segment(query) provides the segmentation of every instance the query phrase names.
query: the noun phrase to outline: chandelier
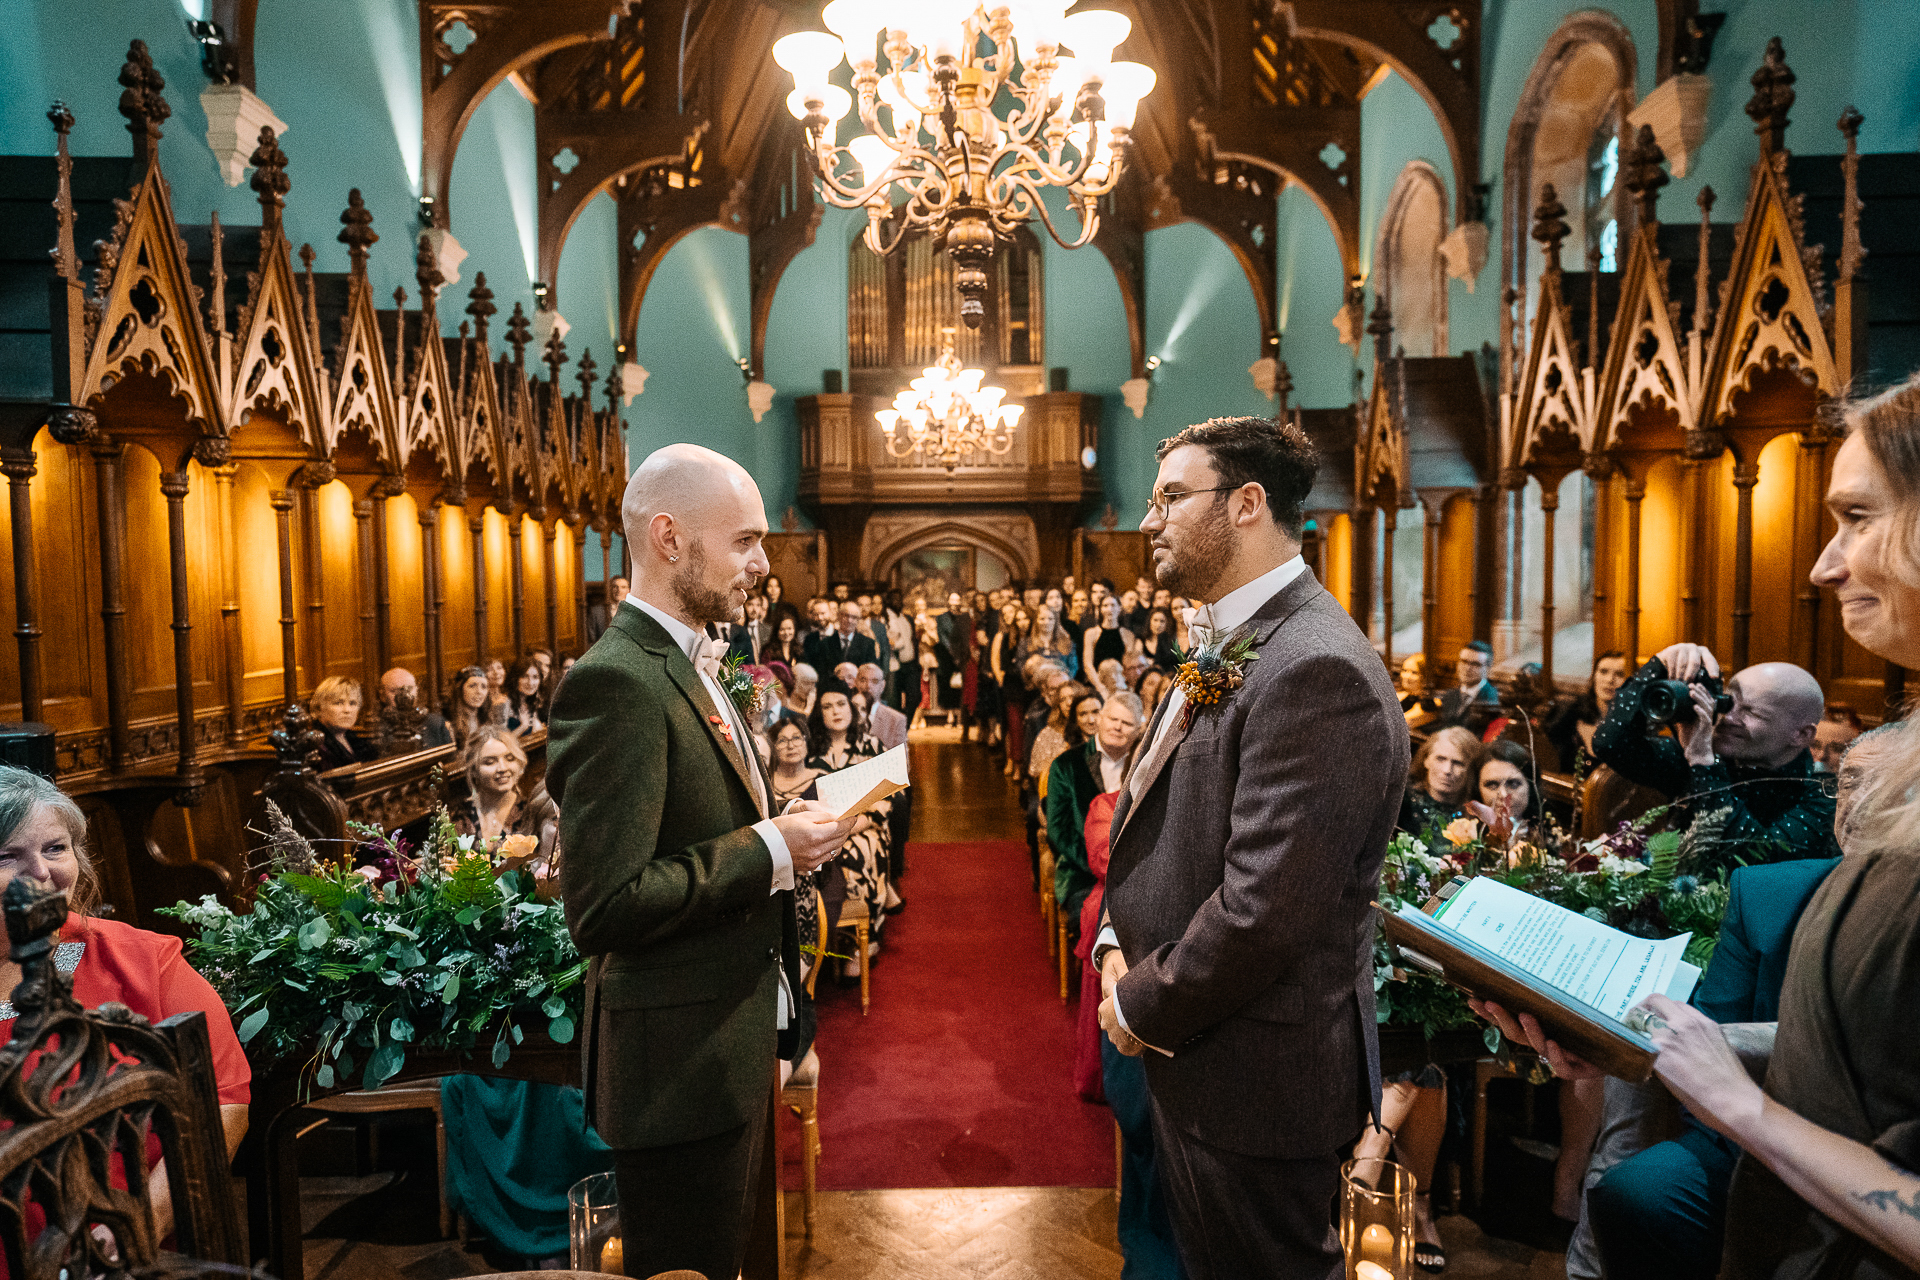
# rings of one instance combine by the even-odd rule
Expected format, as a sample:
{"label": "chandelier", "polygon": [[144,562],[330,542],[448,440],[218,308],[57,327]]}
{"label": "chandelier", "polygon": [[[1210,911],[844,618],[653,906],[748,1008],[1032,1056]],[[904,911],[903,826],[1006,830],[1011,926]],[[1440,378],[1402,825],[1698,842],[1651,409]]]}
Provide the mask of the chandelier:
{"label": "chandelier", "polygon": [[[1122,173],[1138,102],[1153,89],[1157,75],[1144,64],[1111,60],[1132,25],[1125,15],[1100,9],[1064,16],[1069,0],[832,0],[821,14],[830,32],[792,33],[774,44],[773,59],[795,79],[787,108],[803,123],[824,199],[839,208],[867,208],[866,244],[877,254],[891,254],[913,228],[927,228],[955,261],[963,322],[978,329],[995,242],[1037,217],[1063,248],[1078,248],[1091,240],[1098,228],[1097,200],[1115,187]],[[853,95],[828,80],[843,58],[850,64],[863,134],[837,146],[837,124],[854,105]],[[1079,220],[1078,234],[1069,241],[1055,225],[1040,195],[1045,187],[1065,188]],[[896,215],[895,184],[903,197],[890,243],[882,224]]]}
{"label": "chandelier", "polygon": [[947,327],[939,361],[895,397],[892,408],[876,412],[891,457],[902,458],[918,452],[926,459],[936,459],[952,474],[964,454],[980,450],[996,457],[1007,453],[1013,444],[1013,433],[1024,410],[1022,405],[1002,405],[1006,392],[1002,388],[980,385],[985,374],[979,369],[962,369],[955,351],[953,329]]}

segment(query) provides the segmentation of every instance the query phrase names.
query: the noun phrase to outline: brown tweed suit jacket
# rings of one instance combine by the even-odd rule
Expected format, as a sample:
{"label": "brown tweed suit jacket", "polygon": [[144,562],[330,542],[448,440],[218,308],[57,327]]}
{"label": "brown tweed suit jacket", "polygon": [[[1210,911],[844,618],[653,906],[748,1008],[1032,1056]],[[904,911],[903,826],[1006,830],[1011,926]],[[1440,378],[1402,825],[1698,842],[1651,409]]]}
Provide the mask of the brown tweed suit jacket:
{"label": "brown tweed suit jacket", "polygon": [[1203,1142],[1247,1155],[1289,1159],[1323,1155],[1355,1137],[1380,1094],[1372,963],[1373,899],[1407,771],[1409,734],[1381,658],[1311,573],[1303,573],[1258,609],[1246,625],[1259,647],[1243,686],[1213,708],[1198,709],[1158,771],[1125,788],[1114,822],[1107,912],[1130,970],[1117,987],[1118,1002],[1134,1035],[1173,1054],[1145,1054],[1150,1089],[1168,1121]]}

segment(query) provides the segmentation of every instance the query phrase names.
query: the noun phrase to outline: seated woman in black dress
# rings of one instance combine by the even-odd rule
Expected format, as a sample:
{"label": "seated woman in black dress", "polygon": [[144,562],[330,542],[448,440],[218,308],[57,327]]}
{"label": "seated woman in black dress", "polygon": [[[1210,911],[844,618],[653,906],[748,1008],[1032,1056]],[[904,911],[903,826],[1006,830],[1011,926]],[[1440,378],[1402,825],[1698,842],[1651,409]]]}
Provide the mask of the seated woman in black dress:
{"label": "seated woman in black dress", "polygon": [[1130,651],[1141,642],[1122,625],[1122,609],[1119,599],[1107,595],[1101,603],[1098,625],[1087,627],[1081,642],[1081,671],[1088,673],[1098,672],[1105,661],[1124,662]]}
{"label": "seated woman in black dress", "polygon": [[1464,813],[1464,803],[1469,797],[1469,781],[1481,746],[1473,734],[1460,726],[1452,726],[1436,732],[1415,754],[1403,800],[1398,828],[1424,840],[1435,825],[1443,825]]}
{"label": "seated woman in black dress", "polygon": [[371,739],[355,730],[364,701],[360,683],[348,677],[332,676],[321,681],[309,698],[310,710],[324,736],[321,744],[319,768],[323,771],[378,758],[378,749]]}
{"label": "seated woman in black dress", "polygon": [[544,680],[542,667],[532,655],[517,660],[509,670],[507,679],[506,727],[522,738],[545,728],[544,707],[541,691]]}
{"label": "seated woman in black dress", "polygon": [[1483,821],[1509,819],[1513,822],[1512,839],[1522,839],[1539,819],[1541,812],[1534,761],[1526,748],[1516,741],[1503,739],[1484,745],[1473,770],[1469,812]]}
{"label": "seated woman in black dress", "polygon": [[1142,649],[1152,661],[1155,667],[1165,672],[1171,672],[1177,669],[1179,653],[1175,640],[1175,619],[1167,606],[1156,606],[1148,614],[1144,637],[1141,642]]}

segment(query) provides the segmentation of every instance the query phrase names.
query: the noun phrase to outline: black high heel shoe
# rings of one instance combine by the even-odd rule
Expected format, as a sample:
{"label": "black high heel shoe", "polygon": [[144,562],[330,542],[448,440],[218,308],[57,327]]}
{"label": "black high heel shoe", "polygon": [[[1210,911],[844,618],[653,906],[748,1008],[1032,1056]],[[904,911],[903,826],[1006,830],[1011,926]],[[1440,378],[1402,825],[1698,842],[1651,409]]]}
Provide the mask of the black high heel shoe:
{"label": "black high heel shoe", "polygon": [[[1415,1239],[1413,1250],[1415,1266],[1423,1273],[1437,1275],[1445,1271],[1449,1261],[1443,1246]],[[1425,1201],[1427,1206],[1426,1221],[1432,1222],[1430,1192],[1420,1192],[1414,1197],[1416,1202]]]}

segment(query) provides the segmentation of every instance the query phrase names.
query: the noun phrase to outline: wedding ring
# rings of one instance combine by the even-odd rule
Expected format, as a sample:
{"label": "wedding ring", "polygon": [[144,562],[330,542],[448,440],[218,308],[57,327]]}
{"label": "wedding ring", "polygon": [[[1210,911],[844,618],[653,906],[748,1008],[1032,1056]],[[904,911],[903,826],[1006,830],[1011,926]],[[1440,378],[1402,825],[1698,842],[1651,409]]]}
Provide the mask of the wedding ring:
{"label": "wedding ring", "polygon": [[1642,1035],[1649,1036],[1657,1029],[1667,1028],[1669,1024],[1666,1019],[1650,1009],[1644,1008],[1636,1008],[1628,1013],[1623,1023],[1631,1030]]}

